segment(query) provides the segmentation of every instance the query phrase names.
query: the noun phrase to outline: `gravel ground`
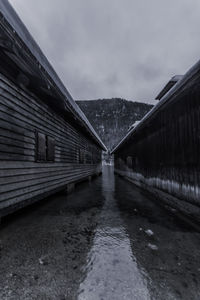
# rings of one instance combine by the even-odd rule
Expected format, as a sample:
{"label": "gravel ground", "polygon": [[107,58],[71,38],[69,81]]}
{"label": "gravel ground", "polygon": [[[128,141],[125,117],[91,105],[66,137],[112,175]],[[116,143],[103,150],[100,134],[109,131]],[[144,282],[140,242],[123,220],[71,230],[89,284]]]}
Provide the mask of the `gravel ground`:
{"label": "gravel ground", "polygon": [[9,299],[17,300],[30,299],[77,299],[77,291],[80,283],[83,279],[85,275],[82,270],[89,250],[91,246],[95,229],[97,225],[97,217],[101,210],[102,200],[100,186],[98,182],[95,185],[95,195],[91,196],[92,187],[87,183],[80,185],[74,193],[67,196],[60,194],[49,198],[43,203],[38,204],[28,208],[4,221],[0,233],[0,243],[1,247],[0,256],[0,261],[1,265],[0,272],[0,300]]}
{"label": "gravel ground", "polygon": [[[158,206],[153,201],[148,201],[149,195],[134,186],[134,192],[131,184],[125,181],[121,184],[121,178],[116,178],[116,189],[117,199],[126,228],[130,238],[132,251],[141,269],[145,272],[148,279],[148,286],[153,299],[175,299],[196,300],[200,299],[200,254],[199,250],[200,246],[200,234],[196,232],[181,221],[176,218],[176,215],[172,214]],[[153,235],[146,234],[148,229],[152,231]],[[151,249],[151,245],[155,245],[157,250]]]}
{"label": "gravel ground", "polygon": [[[151,201],[148,195],[131,184],[118,177],[114,180],[111,168],[107,169],[102,176],[89,183],[81,183],[71,195],[58,194],[4,219],[0,231],[0,300],[49,299],[70,299],[98,299],[145,299],[171,299],[200,300],[200,257],[199,253],[200,239],[200,234],[176,219],[175,215],[169,213]],[[133,283],[134,278],[143,278],[145,293],[139,295]],[[88,288],[97,274],[96,287]],[[115,282],[119,279],[116,274],[121,274],[120,285]],[[101,267],[104,259],[109,268]],[[130,265],[123,269],[124,262]],[[131,267],[131,259],[135,264]],[[129,295],[124,289],[130,290]]]}

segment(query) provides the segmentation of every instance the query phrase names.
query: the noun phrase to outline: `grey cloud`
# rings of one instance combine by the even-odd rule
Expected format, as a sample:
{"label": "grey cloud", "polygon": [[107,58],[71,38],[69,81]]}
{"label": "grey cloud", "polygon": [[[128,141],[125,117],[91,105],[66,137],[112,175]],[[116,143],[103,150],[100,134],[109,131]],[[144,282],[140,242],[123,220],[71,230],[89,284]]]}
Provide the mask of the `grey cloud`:
{"label": "grey cloud", "polygon": [[176,74],[183,74],[199,59],[200,47],[199,29],[200,25],[200,0],[150,0],[57,0],[9,0],[13,5],[59,75],[75,99],[92,99],[104,97],[121,97],[137,101],[152,102],[156,95],[170,77]]}

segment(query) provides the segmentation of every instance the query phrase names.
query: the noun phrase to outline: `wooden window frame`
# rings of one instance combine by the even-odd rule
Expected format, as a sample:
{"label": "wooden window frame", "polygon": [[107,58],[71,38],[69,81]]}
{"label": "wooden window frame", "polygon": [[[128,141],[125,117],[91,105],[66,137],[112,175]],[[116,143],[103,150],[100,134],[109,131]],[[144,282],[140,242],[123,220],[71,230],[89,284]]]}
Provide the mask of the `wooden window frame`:
{"label": "wooden window frame", "polygon": [[[55,138],[40,131],[36,130],[35,131],[35,138],[36,142],[35,147],[35,162],[43,162],[41,163],[54,162],[55,160]],[[43,138],[43,142],[42,140]]]}
{"label": "wooden window frame", "polygon": [[46,135],[46,160],[49,162],[54,162],[55,160],[55,140],[52,136]]}

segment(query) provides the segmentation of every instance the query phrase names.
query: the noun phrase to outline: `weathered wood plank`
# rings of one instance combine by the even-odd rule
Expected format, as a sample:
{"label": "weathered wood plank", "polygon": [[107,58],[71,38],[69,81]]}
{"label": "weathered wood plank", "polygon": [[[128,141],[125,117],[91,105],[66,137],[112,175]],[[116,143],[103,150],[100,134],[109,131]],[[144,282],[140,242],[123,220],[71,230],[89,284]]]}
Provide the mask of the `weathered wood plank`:
{"label": "weathered wood plank", "polygon": [[[73,170],[66,172],[63,174],[58,174],[58,172],[56,172],[53,174],[45,174],[42,176],[37,176],[30,178],[29,178],[25,176],[17,181],[13,183],[12,182],[4,184],[1,185],[1,194],[5,193],[6,192],[10,192],[6,194],[8,194],[13,191],[16,191],[22,189],[28,188],[34,186],[42,185],[43,183],[55,181],[56,183],[56,180],[62,180],[66,179],[66,180],[80,175],[80,170]],[[91,168],[90,170],[81,170],[82,172],[82,174],[86,174],[89,172],[91,172]]]}
{"label": "weathered wood plank", "polygon": [[[34,150],[35,149],[35,145],[32,143],[30,144],[29,142],[22,140],[24,141],[21,141],[17,139],[16,138],[14,134],[12,135],[9,136],[11,137],[4,137],[0,135],[0,145],[6,145],[9,147],[12,147],[13,150],[13,147],[18,147],[24,149],[30,149]],[[0,147],[0,152],[1,150],[1,146]]]}
{"label": "weathered wood plank", "polygon": [[13,198],[18,198],[16,197],[22,196],[28,193],[32,193],[39,190],[42,192],[48,188],[51,189],[52,185],[55,186],[65,185],[71,182],[78,180],[78,179],[86,177],[92,174],[94,170],[89,170],[91,171],[86,171],[76,175],[62,177],[58,179],[51,179],[47,180],[44,182],[39,182],[31,185],[27,185],[27,187],[24,187],[3,193],[0,194],[0,202],[9,200]]}
{"label": "weathered wood plank", "polygon": [[16,141],[27,143],[29,145],[33,145],[34,147],[35,143],[35,135],[34,138],[29,138],[25,136],[21,133],[17,133],[1,127],[0,136],[1,137],[10,139],[14,139]]}
{"label": "weathered wood plank", "polygon": [[[0,207],[5,207],[51,191],[66,187],[68,183],[83,179],[95,174],[99,171],[100,167],[98,163],[101,158],[101,149],[95,144],[62,118],[54,113],[48,106],[28,93],[16,86],[0,74],[0,126],[1,130],[0,135],[0,184],[1,188],[0,195]],[[55,139],[55,162],[35,162],[36,136],[36,130],[49,136]],[[89,158],[91,152],[96,159],[93,164],[79,164],[79,149],[84,149]]]}
{"label": "weathered wood plank", "polygon": [[[8,189],[10,189],[9,184],[15,184],[26,181],[44,178],[50,178],[56,176],[66,176],[76,174],[80,174],[80,171],[83,171],[83,168],[73,168],[75,169],[70,168],[70,169],[59,170],[57,169],[52,171],[44,172],[38,172],[29,174],[29,173],[20,174],[17,169],[14,173],[14,171],[12,171],[11,175],[4,176],[0,177],[0,184],[1,186],[4,185],[8,186]],[[91,168],[87,167],[89,168],[85,168],[85,172],[90,171],[91,171]]]}

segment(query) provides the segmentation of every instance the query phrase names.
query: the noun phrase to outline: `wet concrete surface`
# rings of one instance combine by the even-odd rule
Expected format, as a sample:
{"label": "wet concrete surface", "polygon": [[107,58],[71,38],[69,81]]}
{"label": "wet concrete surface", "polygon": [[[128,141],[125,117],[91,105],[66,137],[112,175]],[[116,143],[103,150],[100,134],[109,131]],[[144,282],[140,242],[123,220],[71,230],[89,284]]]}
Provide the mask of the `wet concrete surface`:
{"label": "wet concrete surface", "polygon": [[174,214],[170,214],[152,201],[148,194],[122,179],[113,175],[113,169],[105,166],[103,175],[89,183],[83,183],[76,188],[75,192],[69,195],[57,194],[38,204],[30,207],[4,220],[0,229],[0,299],[23,299],[77,299],[81,300],[116,299],[200,299],[200,235],[177,219]]}

